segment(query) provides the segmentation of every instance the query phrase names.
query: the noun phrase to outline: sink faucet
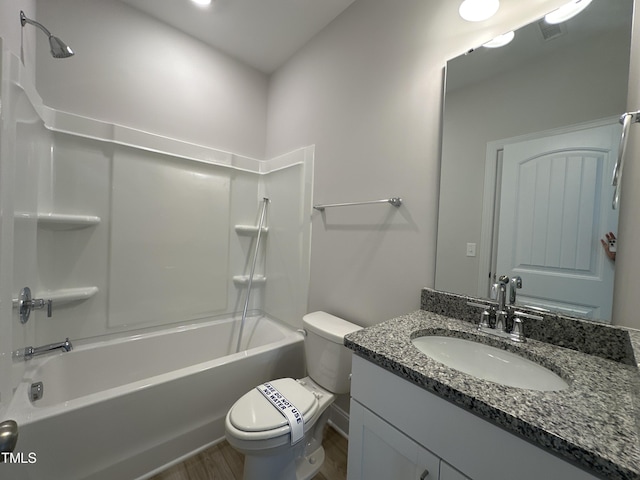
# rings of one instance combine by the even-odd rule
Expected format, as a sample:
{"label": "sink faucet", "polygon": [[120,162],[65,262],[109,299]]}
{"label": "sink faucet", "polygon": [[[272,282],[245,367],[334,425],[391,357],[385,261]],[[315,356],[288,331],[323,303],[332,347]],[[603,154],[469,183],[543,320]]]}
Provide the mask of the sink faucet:
{"label": "sink faucet", "polygon": [[509,278],[504,275],[499,277],[499,281],[497,287],[497,300],[498,304],[496,314],[495,330],[499,332],[506,333],[506,324],[508,313],[506,305],[507,287],[509,283]]}
{"label": "sink faucet", "polygon": [[14,359],[24,359],[25,361],[29,360],[34,357],[51,352],[57,350],[61,350],[65,352],[71,351],[73,347],[68,337],[64,341],[50,344],[39,347],[34,347],[30,346],[26,347],[22,350],[18,350],[13,353]]}
{"label": "sink faucet", "polygon": [[[478,328],[479,331],[502,337],[508,338],[516,342],[524,342],[525,340],[522,318],[542,320],[543,317],[515,310],[516,290],[522,287],[522,279],[518,276],[511,278],[504,275],[499,277],[498,282],[492,286],[491,293],[491,298],[496,301],[488,304],[467,302],[467,305],[482,308],[483,310]],[[511,332],[507,332],[507,322],[508,318],[512,318],[513,322],[513,327]],[[507,287],[509,291],[509,305],[507,305]],[[491,319],[495,320],[492,325]]]}

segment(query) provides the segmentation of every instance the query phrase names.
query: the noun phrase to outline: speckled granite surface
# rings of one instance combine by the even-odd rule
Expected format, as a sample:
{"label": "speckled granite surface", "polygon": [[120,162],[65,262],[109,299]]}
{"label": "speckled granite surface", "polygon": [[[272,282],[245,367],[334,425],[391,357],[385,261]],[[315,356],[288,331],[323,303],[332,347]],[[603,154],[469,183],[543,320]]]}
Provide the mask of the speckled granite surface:
{"label": "speckled granite surface", "polygon": [[[637,426],[640,397],[640,379],[637,367],[605,359],[598,356],[533,340],[521,345],[478,332],[472,323],[421,310],[350,334],[345,337],[345,345],[364,358],[541,447],[548,450],[605,479],[640,479],[640,439]],[[448,367],[429,358],[412,345],[411,339],[426,334],[446,334],[475,340],[518,353],[543,365],[557,373],[570,384],[569,389],[553,392],[542,392],[509,387],[479,379]],[[635,344],[640,338],[636,337],[631,341]]]}
{"label": "speckled granite surface", "polygon": [[[524,307],[518,306],[518,310],[541,316],[542,320],[534,320],[523,318],[525,337],[572,349],[630,365],[636,365],[633,349],[627,329],[587,320],[550,313],[543,313]],[[467,305],[467,301],[478,302],[484,302],[476,298],[424,288],[421,297],[421,309],[476,323],[478,323],[481,309]]]}

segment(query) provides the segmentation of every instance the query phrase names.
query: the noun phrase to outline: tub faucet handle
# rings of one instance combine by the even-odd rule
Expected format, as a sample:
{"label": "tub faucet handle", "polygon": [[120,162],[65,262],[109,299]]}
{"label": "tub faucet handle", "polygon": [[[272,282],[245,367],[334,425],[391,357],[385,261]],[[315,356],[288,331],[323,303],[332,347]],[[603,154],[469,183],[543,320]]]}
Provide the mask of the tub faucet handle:
{"label": "tub faucet handle", "polygon": [[20,318],[20,322],[24,324],[29,320],[32,309],[41,309],[46,307],[47,311],[47,317],[51,318],[53,309],[53,299],[44,300],[43,298],[37,299],[32,298],[31,288],[25,286],[20,292],[18,302],[18,306]]}
{"label": "tub faucet handle", "polygon": [[32,306],[33,309],[43,309],[46,305],[47,313],[47,317],[50,318],[52,317],[53,304],[53,300],[51,299],[36,299],[32,300],[33,305]]}

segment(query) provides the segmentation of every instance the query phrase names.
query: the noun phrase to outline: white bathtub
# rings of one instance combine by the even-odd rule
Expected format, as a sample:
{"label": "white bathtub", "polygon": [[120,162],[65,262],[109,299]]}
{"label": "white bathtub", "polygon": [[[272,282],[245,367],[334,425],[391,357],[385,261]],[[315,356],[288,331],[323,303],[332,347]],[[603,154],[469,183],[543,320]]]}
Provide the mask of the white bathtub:
{"label": "white bathtub", "polygon": [[[19,424],[19,437],[16,452],[23,452],[24,464],[0,464],[0,478],[23,479],[90,479],[121,480],[148,477],[175,462],[221,440],[224,436],[224,416],[233,402],[251,388],[269,379],[287,376],[298,378],[304,375],[303,336],[265,317],[247,318],[243,346],[249,343],[246,350],[234,354],[238,320],[219,320],[142,335],[78,346],[68,353],[59,353],[30,360],[23,379],[16,390],[7,418],[14,418]],[[35,382],[44,382],[44,397],[32,403],[27,397],[30,385]]]}

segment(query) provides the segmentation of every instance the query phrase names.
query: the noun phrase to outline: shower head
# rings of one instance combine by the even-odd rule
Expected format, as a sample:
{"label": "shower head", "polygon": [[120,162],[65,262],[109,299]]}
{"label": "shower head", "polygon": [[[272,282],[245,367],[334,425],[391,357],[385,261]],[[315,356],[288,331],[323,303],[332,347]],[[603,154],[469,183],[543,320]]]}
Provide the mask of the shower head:
{"label": "shower head", "polygon": [[74,55],[73,50],[61,40],[57,37],[53,36],[42,24],[26,17],[23,11],[20,11],[20,21],[23,28],[28,23],[34,25],[40,29],[48,36],[51,50],[51,55],[55,58],[66,58]]}
{"label": "shower head", "polygon": [[57,37],[51,35],[49,38],[51,53],[54,58],[66,58],[74,55],[73,50],[61,40]]}

